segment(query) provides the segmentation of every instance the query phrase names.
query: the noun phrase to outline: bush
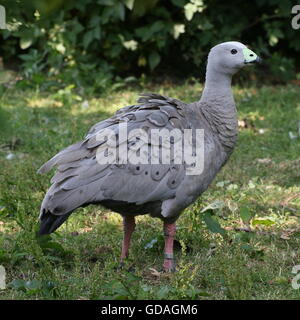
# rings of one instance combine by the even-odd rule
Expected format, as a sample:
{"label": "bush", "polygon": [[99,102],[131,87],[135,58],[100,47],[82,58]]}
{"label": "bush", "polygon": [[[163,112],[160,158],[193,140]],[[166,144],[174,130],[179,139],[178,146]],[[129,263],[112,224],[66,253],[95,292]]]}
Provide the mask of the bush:
{"label": "bush", "polygon": [[7,11],[7,30],[1,30],[0,34],[2,54],[7,65],[20,65],[25,77],[37,84],[43,84],[46,76],[54,77],[62,82],[71,82],[80,87],[91,84],[100,89],[111,83],[115,76],[127,77],[134,75],[138,76],[142,74],[167,75],[183,77],[200,75],[204,70],[206,57],[210,48],[217,43],[233,39],[242,41],[267,58],[270,66],[263,72],[269,79],[283,82],[295,77],[295,61],[300,49],[300,44],[297,40],[300,31],[293,30],[291,26],[291,1],[269,0],[244,1],[236,0],[230,3],[213,0],[172,0],[168,1],[148,0],[86,0],[76,1],[50,0],[29,1],[23,0],[15,1],[7,0],[2,2]]}

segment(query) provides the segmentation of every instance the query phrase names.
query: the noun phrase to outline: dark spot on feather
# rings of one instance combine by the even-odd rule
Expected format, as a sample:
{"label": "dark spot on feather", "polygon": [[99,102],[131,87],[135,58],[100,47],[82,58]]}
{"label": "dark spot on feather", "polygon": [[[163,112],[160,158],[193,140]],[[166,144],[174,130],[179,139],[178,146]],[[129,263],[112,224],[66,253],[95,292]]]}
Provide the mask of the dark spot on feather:
{"label": "dark spot on feather", "polygon": [[58,206],[54,208],[53,213],[58,213],[63,210],[63,207],[62,206]]}

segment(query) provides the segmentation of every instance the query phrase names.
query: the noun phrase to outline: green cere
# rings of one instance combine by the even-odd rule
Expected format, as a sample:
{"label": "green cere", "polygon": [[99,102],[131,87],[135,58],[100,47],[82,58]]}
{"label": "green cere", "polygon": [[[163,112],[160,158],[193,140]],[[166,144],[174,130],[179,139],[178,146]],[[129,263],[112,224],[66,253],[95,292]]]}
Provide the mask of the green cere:
{"label": "green cere", "polygon": [[257,59],[257,55],[251,50],[247,48],[244,48],[243,51],[244,56],[245,60],[245,63],[249,63],[253,62]]}

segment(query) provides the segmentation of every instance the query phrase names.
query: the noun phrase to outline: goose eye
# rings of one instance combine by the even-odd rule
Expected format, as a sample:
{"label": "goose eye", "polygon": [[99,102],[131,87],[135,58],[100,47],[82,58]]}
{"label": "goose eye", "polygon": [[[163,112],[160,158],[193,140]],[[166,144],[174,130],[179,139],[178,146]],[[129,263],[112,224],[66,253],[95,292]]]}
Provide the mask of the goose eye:
{"label": "goose eye", "polygon": [[232,49],[231,52],[231,54],[236,54],[237,52],[237,50],[236,49]]}

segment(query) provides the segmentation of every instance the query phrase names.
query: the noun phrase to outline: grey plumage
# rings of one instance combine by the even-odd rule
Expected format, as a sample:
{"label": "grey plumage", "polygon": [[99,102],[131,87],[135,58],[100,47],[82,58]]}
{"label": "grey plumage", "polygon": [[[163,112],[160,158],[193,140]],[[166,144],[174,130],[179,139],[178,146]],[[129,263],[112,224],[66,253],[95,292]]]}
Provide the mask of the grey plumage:
{"label": "grey plumage", "polygon": [[[46,195],[41,208],[41,220],[43,221],[44,214],[49,213],[58,216],[68,214],[79,206],[95,203],[105,204],[104,200],[117,201],[123,201],[125,207],[122,212],[126,213],[126,203],[141,205],[151,202],[156,202],[157,207],[154,213],[148,212],[154,216],[175,218],[180,212],[166,211],[163,216],[159,214],[163,202],[167,200],[177,202],[181,194],[185,194],[184,186],[189,184],[190,194],[183,202],[181,206],[185,207],[193,201],[210,182],[228,156],[221,145],[218,135],[213,138],[214,132],[210,122],[212,118],[206,119],[211,113],[205,106],[198,103],[188,104],[164,96],[152,94],[143,94],[139,101],[139,105],[126,107],[118,111],[116,115],[109,119],[95,125],[90,131],[83,142],[75,144],[63,150],[41,167],[39,172],[44,173],[56,166],[58,170],[51,180],[52,185]],[[208,165],[204,173],[199,177],[185,175],[186,165],[164,165],[160,164],[154,165],[139,165],[127,164],[122,166],[114,165],[99,165],[96,158],[96,152],[101,142],[97,141],[96,135],[99,130],[106,127],[117,131],[117,125],[123,121],[127,121],[128,131],[140,127],[152,129],[164,127],[171,130],[177,128],[181,130],[193,128],[205,129],[205,137],[206,151],[213,150],[207,153],[206,161]],[[225,117],[225,122],[216,115],[214,120],[224,126],[221,137],[227,137],[229,141],[234,141],[236,134],[236,127],[225,128],[226,123],[231,122]]]}
{"label": "grey plumage", "polygon": [[91,128],[84,141],[75,144],[60,152],[41,167],[39,173],[45,173],[55,166],[57,167],[56,173],[51,180],[52,185],[46,195],[41,208],[41,221],[45,213],[49,213],[59,216],[66,214],[80,206],[92,203],[100,203],[105,200],[116,201],[122,201],[126,203],[141,205],[151,202],[158,201],[158,210],[163,200],[174,197],[178,186],[184,178],[184,165],[138,165],[128,164],[120,166],[116,165],[99,165],[96,158],[96,150],[102,143],[95,138],[100,129],[109,128],[118,133],[118,124],[126,121],[129,130],[142,127],[151,129],[164,127],[170,129],[175,128],[174,123],[169,120],[177,120],[180,125],[179,128],[190,128],[191,124],[188,114],[180,115],[177,110],[183,110],[188,106],[177,100],[154,94],[143,94],[139,101],[140,105],[126,107],[120,110],[111,119],[100,122]]}
{"label": "grey plumage", "polygon": [[[237,121],[235,104],[231,91],[231,77],[237,68],[236,60],[231,68],[229,57],[224,65],[219,60],[217,55],[223,54],[232,47],[245,48],[242,44],[233,42],[212,48],[208,61],[205,88],[200,101],[188,104],[172,98],[152,93],[145,93],[141,95],[137,105],[128,106],[117,111],[115,115],[94,125],[90,130],[84,140],[68,147],[60,152],[41,167],[39,172],[44,174],[56,166],[56,172],[51,181],[52,185],[46,194],[41,207],[40,217],[41,223],[40,234],[51,233],[63,223],[76,208],[90,204],[100,204],[125,216],[129,215],[148,214],[160,218],[168,223],[173,223],[187,206],[194,202],[201,193],[205,191],[218,172],[226,162],[234,148],[237,136]],[[185,163],[175,164],[122,164],[101,165],[97,162],[96,153],[106,141],[97,139],[97,135],[101,130],[108,128],[118,134],[119,123],[127,123],[128,131],[141,128],[147,131],[154,129],[177,129],[182,131],[186,129],[204,129],[204,171],[199,175],[186,175],[189,165]],[[137,141],[132,139],[131,143],[132,147]],[[167,147],[160,144],[161,148]],[[216,68],[217,63],[220,72]]]}

